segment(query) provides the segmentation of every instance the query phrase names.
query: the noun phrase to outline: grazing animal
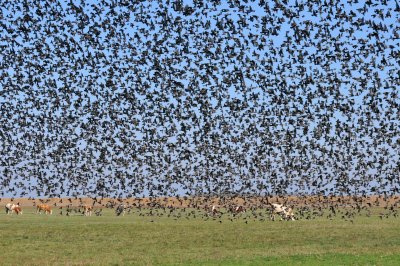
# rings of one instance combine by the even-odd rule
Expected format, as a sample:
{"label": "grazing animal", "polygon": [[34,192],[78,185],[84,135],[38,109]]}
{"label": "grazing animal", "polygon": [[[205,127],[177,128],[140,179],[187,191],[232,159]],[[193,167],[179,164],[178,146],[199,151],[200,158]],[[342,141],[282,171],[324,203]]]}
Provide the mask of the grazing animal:
{"label": "grazing animal", "polygon": [[230,205],[229,210],[232,214],[232,216],[235,216],[243,212],[246,212],[245,208],[243,206],[239,205],[240,206],[231,206]]}
{"label": "grazing animal", "polygon": [[19,204],[20,203],[16,204],[9,203],[5,205],[6,214],[9,215],[7,214],[12,214],[14,211],[18,216],[18,214],[22,214],[22,209]]}
{"label": "grazing animal", "polygon": [[124,216],[125,214],[125,205],[123,204],[119,204],[116,209],[115,211],[117,216],[121,216],[120,215]]}
{"label": "grazing animal", "polygon": [[95,215],[98,216],[102,216],[102,209],[98,209],[100,210],[95,211]]}
{"label": "grazing animal", "polygon": [[12,209],[11,208],[13,204],[9,203],[8,202],[5,206],[5,210],[7,215],[11,213],[12,213]]}
{"label": "grazing animal", "polygon": [[271,220],[275,221],[275,214],[279,214],[280,216],[286,220],[295,220],[294,215],[292,208],[285,206],[281,204],[273,203],[272,205],[271,203],[272,211],[271,216]]}
{"label": "grazing animal", "polygon": [[91,216],[93,211],[93,206],[84,205],[83,207],[84,211],[84,216]]}
{"label": "grazing animal", "polygon": [[22,216],[22,210],[20,206],[14,206],[16,207],[12,210],[18,215],[21,214]]}
{"label": "grazing animal", "polygon": [[242,206],[236,206],[234,210],[235,214],[238,214],[246,211],[244,207]]}
{"label": "grazing animal", "polygon": [[93,206],[85,206],[87,205],[83,206],[83,209],[85,213],[85,216],[92,216],[93,208]]}
{"label": "grazing animal", "polygon": [[214,216],[220,214],[220,212],[217,207],[216,205],[212,205],[211,211],[211,215]]}
{"label": "grazing animal", "polygon": [[41,214],[42,212],[43,210],[45,214],[52,214],[52,210],[50,206],[45,204],[41,204],[37,205],[37,213]]}

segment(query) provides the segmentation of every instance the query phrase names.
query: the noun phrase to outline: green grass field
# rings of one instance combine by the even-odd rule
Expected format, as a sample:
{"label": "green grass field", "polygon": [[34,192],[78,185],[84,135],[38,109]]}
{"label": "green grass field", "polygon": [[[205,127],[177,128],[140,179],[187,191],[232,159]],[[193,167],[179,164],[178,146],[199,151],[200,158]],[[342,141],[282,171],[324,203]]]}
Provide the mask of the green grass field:
{"label": "green grass field", "polygon": [[392,217],[381,220],[377,217],[356,217],[353,224],[340,219],[330,220],[323,218],[290,222],[248,220],[247,225],[242,219],[232,222],[226,218],[204,221],[200,218],[190,219],[182,218],[175,220],[171,218],[141,216],[133,214],[122,217],[116,217],[111,210],[106,211],[102,217],[64,216],[55,215],[49,216],[34,214],[32,210],[25,209],[22,216],[0,214],[0,265],[400,265],[400,221]]}

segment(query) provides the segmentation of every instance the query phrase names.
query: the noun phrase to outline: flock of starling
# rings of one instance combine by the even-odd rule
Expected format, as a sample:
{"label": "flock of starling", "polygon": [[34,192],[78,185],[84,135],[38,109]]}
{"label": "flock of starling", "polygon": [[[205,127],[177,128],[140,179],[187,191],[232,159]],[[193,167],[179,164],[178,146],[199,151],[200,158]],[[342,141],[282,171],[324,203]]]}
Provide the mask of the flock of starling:
{"label": "flock of starling", "polygon": [[137,197],[159,198],[168,196],[229,197],[304,195],[339,196],[398,195],[400,187],[400,8],[398,1],[320,0],[211,0],[161,0],[157,1],[129,0],[73,1],[3,0],[0,8],[0,197],[59,197],[72,196],[124,198]]}

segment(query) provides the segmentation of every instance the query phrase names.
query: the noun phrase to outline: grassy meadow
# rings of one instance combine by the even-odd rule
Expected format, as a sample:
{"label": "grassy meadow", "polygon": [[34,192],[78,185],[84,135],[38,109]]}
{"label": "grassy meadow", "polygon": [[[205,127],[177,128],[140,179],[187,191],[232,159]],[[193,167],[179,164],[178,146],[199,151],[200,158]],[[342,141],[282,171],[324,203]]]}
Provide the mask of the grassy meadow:
{"label": "grassy meadow", "polygon": [[111,210],[103,210],[103,216],[86,217],[78,215],[68,217],[55,214],[51,216],[33,214],[33,209],[25,208],[23,216],[0,214],[0,265],[400,265],[400,221],[393,217],[381,219],[377,216],[369,217],[356,217],[353,223],[338,218],[331,220],[324,218],[288,222],[267,220],[263,221],[241,218],[232,222],[228,218],[204,220],[198,217],[189,219],[182,217],[178,219],[163,217],[140,216],[136,213],[117,218]]}

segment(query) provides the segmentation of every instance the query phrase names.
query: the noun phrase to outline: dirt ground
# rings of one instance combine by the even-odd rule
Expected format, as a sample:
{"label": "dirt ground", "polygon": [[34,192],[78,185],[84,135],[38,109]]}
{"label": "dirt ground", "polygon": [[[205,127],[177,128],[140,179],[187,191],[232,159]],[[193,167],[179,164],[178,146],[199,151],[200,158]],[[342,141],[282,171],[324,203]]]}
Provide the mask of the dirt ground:
{"label": "dirt ground", "polygon": [[327,207],[331,205],[344,206],[351,206],[355,204],[377,206],[383,206],[394,205],[400,202],[400,196],[387,197],[374,195],[376,196],[361,197],[315,196],[298,196],[276,197],[224,197],[220,198],[212,197],[197,197],[193,198],[185,197],[135,198],[116,199],[110,198],[75,198],[77,197],[63,198],[0,198],[0,206],[4,206],[8,203],[18,203],[23,207],[33,207],[41,203],[45,203],[49,205],[61,207],[62,206],[71,206],[92,205],[98,208],[106,207],[107,204],[116,204],[123,203],[129,205],[145,207],[174,207],[178,208],[195,207],[201,207],[215,205],[220,207],[234,205],[238,206],[242,205],[246,207],[263,206],[269,203],[282,203],[286,205],[295,206],[315,205]]}

